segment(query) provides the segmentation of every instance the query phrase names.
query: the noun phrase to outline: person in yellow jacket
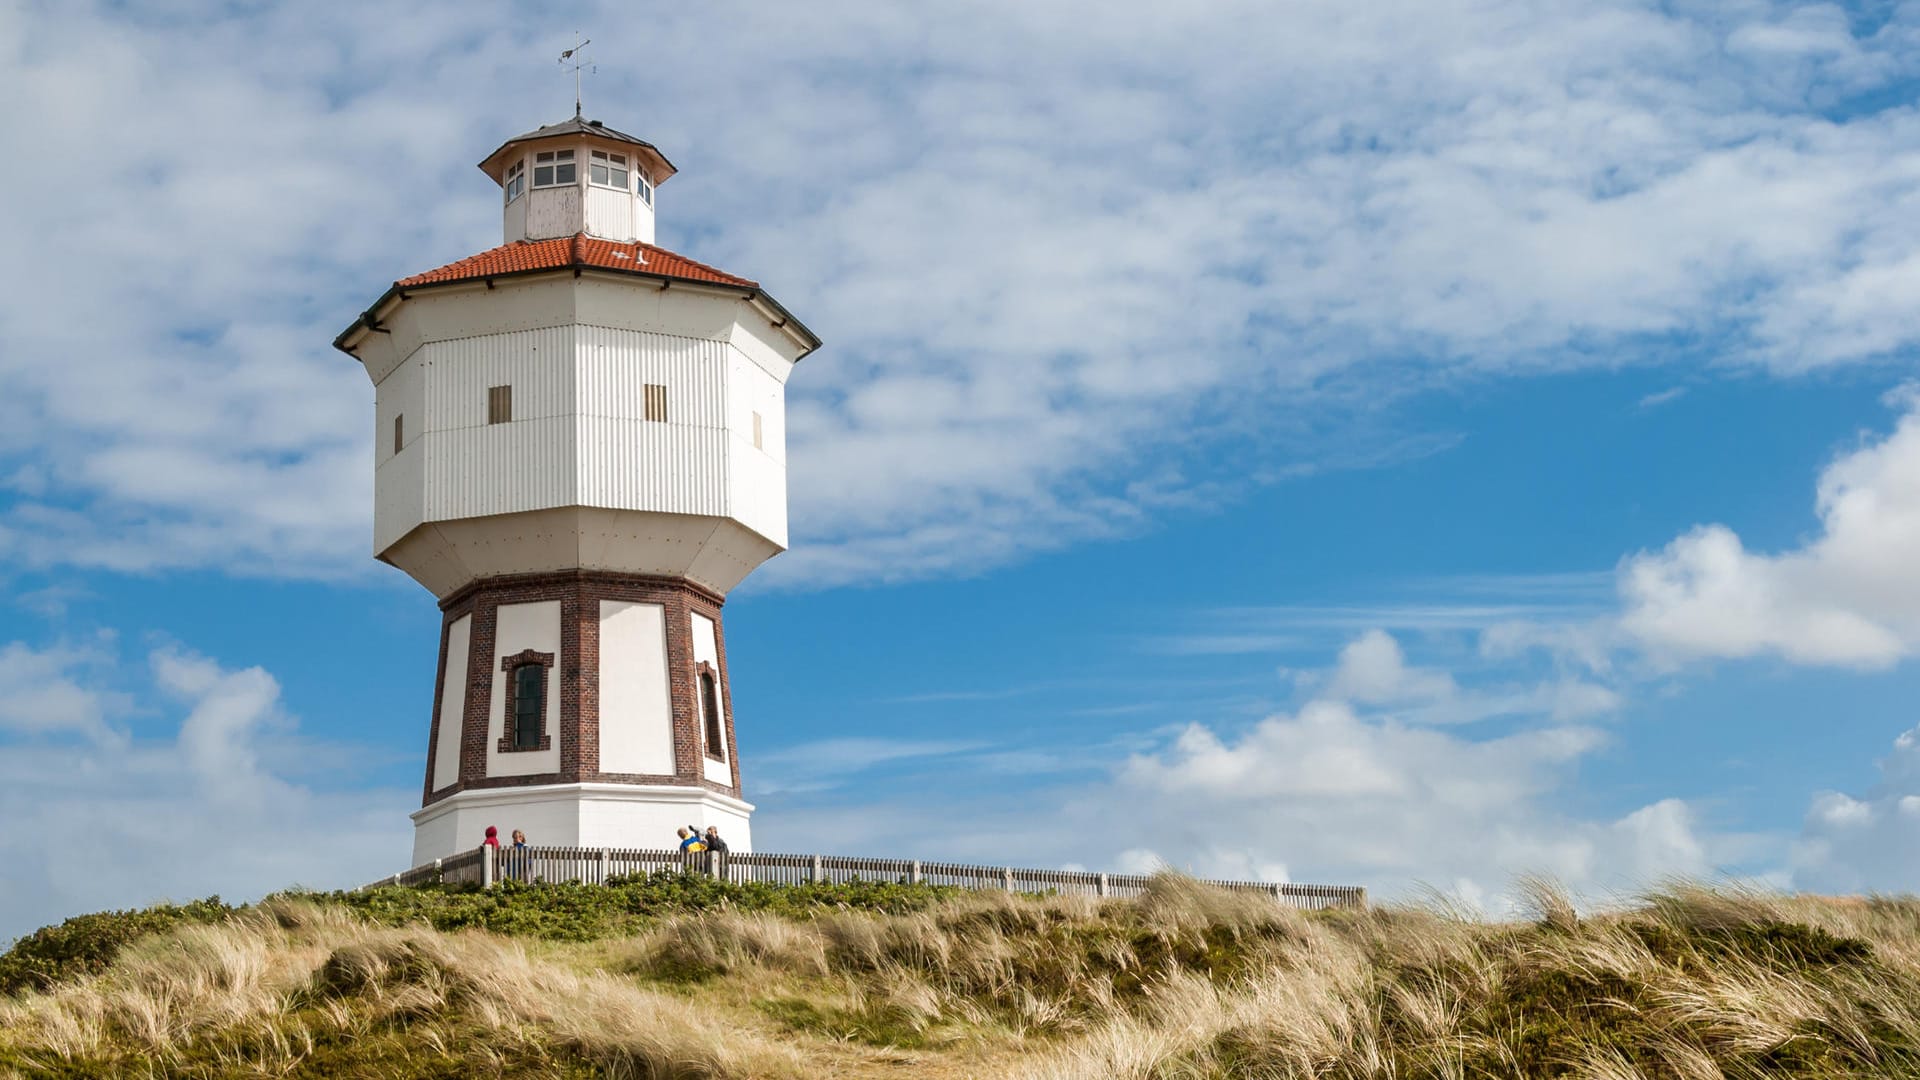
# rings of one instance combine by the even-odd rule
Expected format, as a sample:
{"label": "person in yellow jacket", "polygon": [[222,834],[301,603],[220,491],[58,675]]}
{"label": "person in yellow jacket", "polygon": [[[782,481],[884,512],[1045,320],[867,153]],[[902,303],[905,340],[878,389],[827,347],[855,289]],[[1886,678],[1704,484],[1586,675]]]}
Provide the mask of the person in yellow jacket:
{"label": "person in yellow jacket", "polygon": [[679,848],[680,853],[699,853],[707,850],[706,845],[698,833],[693,831],[686,827],[681,827],[676,831],[680,839]]}

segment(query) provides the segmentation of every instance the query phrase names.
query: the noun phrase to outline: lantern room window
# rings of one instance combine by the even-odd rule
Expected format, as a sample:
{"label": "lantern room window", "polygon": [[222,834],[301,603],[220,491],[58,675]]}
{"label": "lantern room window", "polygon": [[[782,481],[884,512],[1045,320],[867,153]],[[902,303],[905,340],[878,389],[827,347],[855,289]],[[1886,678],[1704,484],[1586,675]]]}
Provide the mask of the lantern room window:
{"label": "lantern room window", "polygon": [[524,170],[524,160],[515,162],[506,172],[504,184],[505,202],[510,203],[524,193],[526,182]]}
{"label": "lantern room window", "polygon": [[577,168],[574,149],[536,152],[533,186],[537,188],[572,185],[577,182]]}
{"label": "lantern room window", "polygon": [[629,190],[627,159],[626,155],[595,150],[590,152],[589,173],[589,180],[592,185],[616,188],[623,191]]}
{"label": "lantern room window", "polygon": [[635,176],[637,193],[645,204],[652,206],[653,186],[646,176],[636,172]]}

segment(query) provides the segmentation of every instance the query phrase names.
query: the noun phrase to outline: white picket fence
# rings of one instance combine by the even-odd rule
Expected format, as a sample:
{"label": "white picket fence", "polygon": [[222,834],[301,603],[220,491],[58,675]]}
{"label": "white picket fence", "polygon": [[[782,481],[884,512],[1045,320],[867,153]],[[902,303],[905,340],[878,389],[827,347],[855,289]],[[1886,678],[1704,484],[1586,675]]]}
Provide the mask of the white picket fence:
{"label": "white picket fence", "polygon": [[[736,883],[759,882],[789,885],[810,883],[893,882],[1026,892],[1051,892],[1121,898],[1139,895],[1146,887],[1150,876],[984,866],[908,860],[812,855],[559,847],[532,847],[522,850],[481,848],[449,857],[370,883],[364,888],[468,883],[488,887],[504,879],[532,882],[603,884],[613,877],[650,874],[660,870],[696,873]],[[1365,908],[1367,894],[1363,887],[1208,880],[1204,883],[1224,889],[1270,894],[1279,902],[1295,908]]]}

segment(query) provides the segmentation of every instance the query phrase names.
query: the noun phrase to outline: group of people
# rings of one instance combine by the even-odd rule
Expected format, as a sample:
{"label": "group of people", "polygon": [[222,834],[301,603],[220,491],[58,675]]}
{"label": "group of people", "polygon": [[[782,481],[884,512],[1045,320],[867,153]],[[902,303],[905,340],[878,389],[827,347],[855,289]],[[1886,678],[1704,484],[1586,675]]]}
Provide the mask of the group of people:
{"label": "group of people", "polygon": [[725,840],[721,838],[716,827],[709,825],[703,834],[697,826],[689,826],[678,829],[679,849],[682,853],[694,853],[712,851],[725,853],[730,850]]}
{"label": "group of people", "polygon": [[[708,826],[703,833],[696,824],[677,829],[679,839],[678,848],[682,853],[696,853],[710,851],[726,853],[730,850],[728,844],[720,835],[716,826]],[[503,847],[498,837],[498,829],[491,825],[486,827],[482,846],[503,854],[502,862],[511,866],[523,866],[527,863],[529,847],[524,832],[518,829],[511,831],[511,847]]]}

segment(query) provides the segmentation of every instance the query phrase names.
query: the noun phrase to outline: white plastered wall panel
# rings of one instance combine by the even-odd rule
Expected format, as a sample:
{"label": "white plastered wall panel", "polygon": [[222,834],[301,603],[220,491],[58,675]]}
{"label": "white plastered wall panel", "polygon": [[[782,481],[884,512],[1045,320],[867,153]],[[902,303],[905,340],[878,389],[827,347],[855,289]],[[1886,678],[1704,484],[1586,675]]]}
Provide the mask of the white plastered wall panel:
{"label": "white plastered wall panel", "polygon": [[600,610],[599,657],[599,765],[601,772],[669,776],[675,771],[665,613],[661,605],[602,600]]}
{"label": "white plastered wall panel", "polygon": [[717,826],[734,851],[751,852],[750,804],[711,791],[689,787],[589,783],[469,790],[448,796],[411,814],[416,827],[413,866],[478,847],[489,824],[498,827],[503,843],[515,828],[524,829],[531,844],[615,848],[666,848],[678,842],[673,831],[682,825]]}
{"label": "white plastered wall panel", "polygon": [[[494,655],[489,668],[491,687],[487,725],[488,777],[558,773],[561,755],[560,678],[568,659],[561,652],[561,602],[556,600],[504,605],[497,608]],[[554,662],[547,672],[545,729],[550,737],[550,747],[543,751],[499,751],[499,742],[506,732],[505,715],[509,681],[501,669],[504,658],[529,650],[553,655]]]}
{"label": "white plastered wall panel", "polygon": [[449,626],[445,662],[440,681],[441,689],[437,710],[438,724],[432,766],[432,790],[439,791],[458,782],[469,667],[471,616],[462,616]]}
{"label": "white plastered wall panel", "polygon": [[[670,282],[590,271],[578,279],[569,279],[575,319],[582,324],[613,329],[659,333],[679,337],[723,341],[734,335],[738,308],[742,302],[737,290],[680,281]],[[644,260],[633,269],[645,272],[648,268]]]}
{"label": "white plastered wall panel", "polygon": [[565,272],[498,279],[490,289],[483,280],[426,287],[405,294],[410,298],[393,312],[385,325],[398,347],[409,352],[429,343],[460,340],[492,334],[571,326],[574,322],[573,277]]}
{"label": "white plastered wall panel", "polygon": [[[717,629],[713,621],[696,612],[690,615],[696,666],[701,663],[711,664],[716,674],[715,683],[717,698],[715,705],[719,713],[721,742],[719,750],[724,760],[717,760],[702,753],[703,775],[709,781],[730,785],[733,781],[730,759],[727,755],[727,748],[730,741],[725,680],[718,677],[720,668],[717,643]],[[703,744],[706,736],[704,715],[698,718]]]}
{"label": "white plastered wall panel", "polygon": [[[578,441],[580,461],[579,502],[590,506],[718,516],[728,514],[726,444],[727,411],[724,342],[583,325],[578,330]],[[646,385],[666,387],[667,421],[645,419]]]}

